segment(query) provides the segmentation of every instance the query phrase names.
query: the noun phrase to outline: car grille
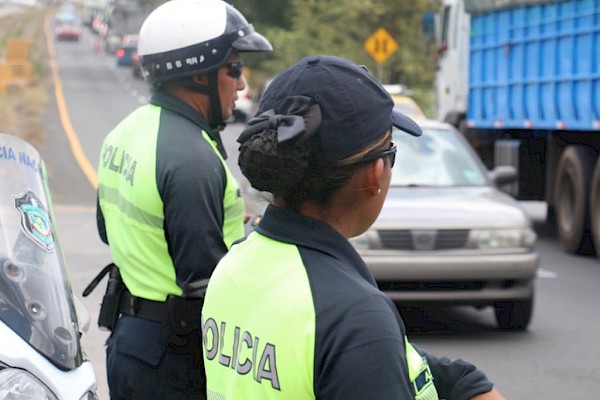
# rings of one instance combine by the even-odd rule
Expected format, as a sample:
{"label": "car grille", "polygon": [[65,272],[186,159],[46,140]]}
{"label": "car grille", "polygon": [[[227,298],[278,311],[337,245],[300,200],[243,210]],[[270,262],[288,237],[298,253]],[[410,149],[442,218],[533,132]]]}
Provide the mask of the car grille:
{"label": "car grille", "polygon": [[412,282],[377,282],[379,289],[383,291],[430,291],[434,292],[453,291],[477,291],[483,289],[486,284],[482,281],[442,281],[420,282],[416,281]]}
{"label": "car grille", "polygon": [[469,231],[465,229],[461,230],[380,230],[378,231],[383,249],[389,249],[413,251],[425,251],[440,250],[461,249],[466,247]]}

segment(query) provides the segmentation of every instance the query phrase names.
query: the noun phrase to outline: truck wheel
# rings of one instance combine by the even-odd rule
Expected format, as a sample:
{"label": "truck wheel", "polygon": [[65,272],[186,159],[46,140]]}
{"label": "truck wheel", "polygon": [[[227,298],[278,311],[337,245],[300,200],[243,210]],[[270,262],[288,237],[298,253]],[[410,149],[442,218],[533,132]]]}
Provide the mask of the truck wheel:
{"label": "truck wheel", "polygon": [[588,206],[592,172],[596,158],[595,152],[589,148],[581,145],[573,145],[566,148],[561,155],[556,175],[554,202],[556,214],[556,221],[559,235],[565,251],[576,254],[592,254],[594,250],[590,230]]}
{"label": "truck wheel", "polygon": [[[600,160],[597,160],[592,179],[590,198],[590,222],[592,234],[593,242],[596,248],[600,248]],[[596,251],[596,253],[600,258],[600,251]]]}
{"label": "truck wheel", "polygon": [[501,330],[522,331],[527,328],[532,318],[534,298],[533,299],[533,293],[529,298],[511,301],[494,302],[494,306],[497,323]]}

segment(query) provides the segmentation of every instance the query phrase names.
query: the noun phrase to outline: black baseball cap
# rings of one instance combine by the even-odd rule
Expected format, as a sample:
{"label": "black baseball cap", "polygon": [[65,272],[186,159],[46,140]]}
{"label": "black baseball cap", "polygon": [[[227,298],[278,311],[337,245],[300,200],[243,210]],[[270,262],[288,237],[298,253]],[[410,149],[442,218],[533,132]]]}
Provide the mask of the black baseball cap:
{"label": "black baseball cap", "polygon": [[365,67],[336,56],[316,55],[303,58],[294,65],[276,76],[266,90],[260,102],[258,114],[272,109],[277,114],[285,114],[287,110],[282,109],[287,104],[286,99],[295,96],[307,96],[320,106],[322,121],[315,134],[318,138],[321,165],[329,165],[357,153],[379,138],[393,126],[413,136],[421,136],[422,129],[408,116],[393,110],[394,102],[378,80],[371,76]]}

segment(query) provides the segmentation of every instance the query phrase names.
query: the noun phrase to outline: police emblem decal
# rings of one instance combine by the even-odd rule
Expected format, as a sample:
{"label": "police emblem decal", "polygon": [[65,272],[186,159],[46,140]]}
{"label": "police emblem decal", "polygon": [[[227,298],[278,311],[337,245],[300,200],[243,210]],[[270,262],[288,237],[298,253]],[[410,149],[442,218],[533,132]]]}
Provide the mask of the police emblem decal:
{"label": "police emblem decal", "polygon": [[14,203],[15,209],[19,212],[21,225],[23,232],[39,246],[49,252],[55,250],[55,242],[49,213],[44,207],[38,196],[30,190],[26,190],[22,195],[14,198]]}

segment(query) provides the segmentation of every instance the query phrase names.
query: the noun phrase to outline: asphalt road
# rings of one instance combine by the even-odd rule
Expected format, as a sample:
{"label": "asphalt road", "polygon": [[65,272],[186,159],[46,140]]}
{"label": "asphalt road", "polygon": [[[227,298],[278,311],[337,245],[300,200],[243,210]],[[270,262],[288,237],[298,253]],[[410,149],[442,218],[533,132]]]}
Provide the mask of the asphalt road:
{"label": "asphalt road", "polygon": [[[411,330],[411,339],[432,353],[470,360],[487,372],[508,399],[527,399],[562,400],[574,398],[599,399],[600,381],[599,309],[600,303],[600,264],[596,258],[571,256],[562,251],[554,233],[538,225],[539,239],[537,247],[542,260],[540,273],[536,284],[536,301],[533,321],[528,331],[519,333],[502,332],[497,329],[491,310],[475,310],[468,308],[444,308],[405,310],[404,315]],[[92,37],[87,31],[80,43],[56,43],[56,58],[60,71],[60,80],[69,120],[84,155],[92,166],[96,166],[102,138],[115,123],[148,98],[144,82],[134,79],[128,69],[116,67],[113,56],[93,53]],[[40,150],[48,165],[59,233],[69,268],[74,293],[80,294],[91,279],[110,259],[107,247],[101,243],[95,230],[94,210],[95,200],[93,185],[78,163],[81,154],[74,150],[62,117],[57,96],[48,107],[46,115],[46,138]],[[104,342],[107,334],[98,330],[95,325],[103,287],[84,300],[92,317],[91,329],[83,338],[83,345],[96,370],[101,399],[108,399],[104,368]],[[223,135],[231,157],[228,161],[235,174],[239,174],[235,160],[235,139],[243,125],[230,124]],[[265,201],[242,182],[247,195],[250,211],[260,210]],[[56,89],[58,83],[54,80],[51,88]]]}

